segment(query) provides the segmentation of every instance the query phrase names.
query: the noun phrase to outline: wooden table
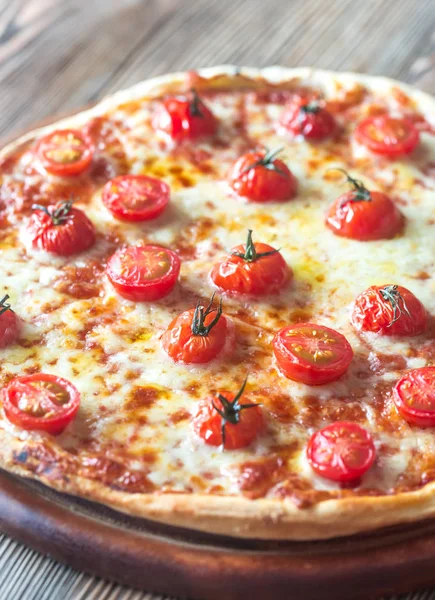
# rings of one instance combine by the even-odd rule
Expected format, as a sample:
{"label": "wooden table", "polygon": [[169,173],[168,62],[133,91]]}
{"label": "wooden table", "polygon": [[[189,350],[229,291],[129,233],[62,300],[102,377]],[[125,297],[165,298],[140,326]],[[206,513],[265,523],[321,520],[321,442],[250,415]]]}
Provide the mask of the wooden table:
{"label": "wooden table", "polygon": [[[423,81],[426,89],[435,93],[434,60],[430,54],[435,51],[435,0],[69,0],[0,0],[0,137],[10,137],[49,116],[69,112],[114,91],[151,76],[171,71],[226,63],[261,66],[279,63],[286,66],[313,65],[324,68],[358,71],[391,76],[410,82]],[[76,572],[36,553],[0,534],[0,600],[158,600],[157,596],[141,593]],[[412,600],[435,600],[435,591],[412,595]]]}

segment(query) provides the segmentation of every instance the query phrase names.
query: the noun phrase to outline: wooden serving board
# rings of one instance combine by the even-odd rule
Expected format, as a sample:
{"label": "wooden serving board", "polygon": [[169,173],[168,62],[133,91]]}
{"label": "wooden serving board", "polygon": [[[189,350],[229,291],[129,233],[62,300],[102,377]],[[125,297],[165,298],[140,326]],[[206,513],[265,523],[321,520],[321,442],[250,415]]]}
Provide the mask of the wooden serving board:
{"label": "wooden serving board", "polygon": [[[390,528],[370,534],[317,542],[282,542],[258,540],[245,540],[199,533],[126,516],[100,505],[58,493],[38,483],[13,476],[0,469],[0,530],[36,550],[49,555],[73,568],[140,589],[192,600],[289,600],[366,600],[435,586],[435,520],[399,527]],[[435,93],[435,54],[416,62],[411,72],[412,83],[430,93]],[[39,124],[49,125],[52,119]]]}
{"label": "wooden serving board", "polygon": [[405,592],[435,584],[435,520],[405,527],[387,529],[375,534],[317,542],[277,542],[235,539],[192,532],[122,515],[104,507],[54,492],[37,483],[23,480],[0,471],[0,529],[29,546],[77,569],[138,588],[198,600],[264,600],[270,598],[276,600],[360,599],[365,600],[389,594]]}

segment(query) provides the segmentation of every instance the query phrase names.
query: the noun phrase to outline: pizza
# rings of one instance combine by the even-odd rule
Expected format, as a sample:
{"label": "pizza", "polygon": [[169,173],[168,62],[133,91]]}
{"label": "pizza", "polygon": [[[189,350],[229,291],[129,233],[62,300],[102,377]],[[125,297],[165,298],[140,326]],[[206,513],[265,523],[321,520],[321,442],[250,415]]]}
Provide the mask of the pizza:
{"label": "pizza", "polygon": [[237,537],[300,540],[334,538],[435,516],[435,101],[430,96],[396,81],[363,75],[276,67],[260,70],[228,66],[160,77],[112,95],[90,109],[30,133],[3,148],[0,164],[0,403],[0,465],[5,470],[126,513],[172,525]]}

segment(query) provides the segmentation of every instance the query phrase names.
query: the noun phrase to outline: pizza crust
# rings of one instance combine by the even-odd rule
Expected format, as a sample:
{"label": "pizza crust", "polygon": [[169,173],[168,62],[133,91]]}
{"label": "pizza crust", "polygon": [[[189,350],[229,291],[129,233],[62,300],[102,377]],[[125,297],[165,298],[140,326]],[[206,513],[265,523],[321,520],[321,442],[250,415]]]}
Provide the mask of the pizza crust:
{"label": "pizza crust", "polygon": [[430,483],[420,490],[396,495],[373,497],[355,497],[336,500],[327,500],[306,508],[299,508],[289,500],[261,499],[252,500],[242,497],[228,497],[212,495],[186,494],[132,494],[111,489],[98,482],[76,476],[52,479],[42,474],[36,475],[16,463],[11,457],[28,448],[28,443],[14,439],[0,430],[0,466],[11,473],[36,480],[58,491],[101,503],[131,516],[140,517],[170,525],[233,537],[278,540],[316,540],[347,536],[395,525],[415,522],[435,516],[435,483]]}
{"label": "pizza crust", "polygon": [[[0,464],[6,471],[25,477],[35,479],[56,490],[98,502],[128,514],[172,525],[236,537],[290,540],[312,540],[346,536],[398,524],[409,523],[435,516],[435,484],[431,483],[418,490],[389,496],[361,496],[326,501],[304,508],[299,508],[290,500],[267,499],[263,498],[252,500],[242,497],[212,495],[159,493],[135,494],[114,490],[98,482],[74,475],[52,478],[44,474],[35,474],[16,461],[15,457],[35,442],[18,439],[8,432],[0,429]],[[263,80],[276,84],[289,81],[328,86],[333,82],[365,84],[376,90],[399,88],[415,101],[423,111],[435,113],[435,102],[432,97],[407,85],[390,79],[349,73],[336,73],[307,68],[287,69],[279,66],[262,69],[245,68],[239,69],[233,66],[222,66],[198,71],[202,79],[198,87],[232,89],[261,87]],[[189,88],[185,73],[175,73],[140,83],[129,89],[114,94],[90,109],[46,127],[34,130],[7,145],[0,153],[2,159],[22,145],[57,128],[79,127],[91,118],[112,110],[118,105],[144,97],[156,98],[168,93],[182,92]]]}
{"label": "pizza crust", "polygon": [[[204,80],[195,85],[200,89],[237,89],[244,88],[257,89],[263,87],[265,81],[277,85],[290,82],[320,85],[328,89],[333,81],[348,85],[353,83],[365,85],[376,91],[387,91],[394,87],[399,88],[417,103],[423,111],[433,112],[435,105],[434,97],[409,85],[390,78],[372,76],[347,72],[342,73],[306,67],[296,68],[286,68],[279,66],[273,66],[260,69],[249,67],[238,67],[234,65],[224,65],[208,68],[199,69],[195,72]],[[89,109],[29,132],[12,141],[0,150],[0,158],[5,157],[20,146],[57,128],[79,127],[92,118],[109,112],[119,105],[139,99],[158,98],[167,94],[183,93],[191,87],[184,72],[178,72],[143,81],[131,87],[108,96]]]}

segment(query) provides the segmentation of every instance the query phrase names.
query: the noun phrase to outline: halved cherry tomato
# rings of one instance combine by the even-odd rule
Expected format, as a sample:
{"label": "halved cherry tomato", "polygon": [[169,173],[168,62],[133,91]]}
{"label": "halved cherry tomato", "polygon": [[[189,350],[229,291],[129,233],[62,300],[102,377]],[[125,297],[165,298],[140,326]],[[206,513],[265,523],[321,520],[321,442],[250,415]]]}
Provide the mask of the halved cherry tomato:
{"label": "halved cherry tomato", "polygon": [[211,280],[217,288],[223,291],[236,294],[245,294],[255,296],[277,293],[292,279],[293,273],[278,250],[265,243],[253,243],[251,230],[249,229],[247,243],[233,248],[231,254],[224,258],[213,267],[210,274]]}
{"label": "halved cherry tomato", "polygon": [[393,391],[393,400],[399,412],[407,422],[423,427],[435,427],[435,367],[424,367],[412,370],[404,375],[396,384]]}
{"label": "halved cherry tomato", "polygon": [[120,249],[109,259],[106,269],[106,273],[111,283],[119,294],[130,301],[151,301],[163,298],[171,292],[177,282],[181,265],[180,260],[176,253],[166,248],[156,245],[146,245],[144,246],[133,246]]}
{"label": "halved cherry tomato", "polygon": [[353,352],[349,343],[343,335],[336,331],[327,327],[310,323],[301,323],[285,327],[276,333],[273,340],[273,350],[281,371],[287,378],[310,385],[322,385],[336,380],[345,373],[353,357]]}
{"label": "halved cherry tomato", "polygon": [[229,183],[233,190],[243,197],[255,202],[259,202],[282,201],[289,200],[295,196],[297,192],[297,180],[283,161],[275,157],[280,150],[273,152],[250,152],[240,157],[236,162],[231,171],[229,178]]}
{"label": "halved cherry tomato", "polygon": [[294,135],[303,135],[305,139],[314,140],[321,140],[331,136],[335,133],[337,126],[336,122],[333,116],[324,106],[322,102],[315,100],[310,100],[300,96],[295,96],[291,101],[287,107],[285,108],[281,117],[281,123],[288,131]]}
{"label": "halved cherry tomato", "polygon": [[353,186],[352,190],[341,195],[337,199],[331,206],[326,216],[326,224],[336,235],[361,241],[370,241],[382,239],[390,239],[402,231],[404,224],[404,218],[401,212],[387,195],[381,192],[367,190],[362,183],[345,173],[348,181]]}
{"label": "halved cherry tomato", "polygon": [[235,345],[234,324],[222,314],[222,304],[217,308],[213,308],[213,297],[207,308],[198,303],[196,308],[185,311],[173,320],[161,338],[164,349],[174,361],[186,364],[198,364],[210,362],[223,351],[225,347],[229,350]]}
{"label": "halved cherry tomato", "polygon": [[93,158],[94,150],[92,143],[80,131],[66,129],[68,130],[57,130],[42,138],[37,144],[35,151],[43,167],[50,173],[60,176],[70,176],[77,175],[85,171],[89,166]]}
{"label": "halved cherry tomato", "polygon": [[237,394],[227,391],[222,391],[199,402],[192,421],[194,430],[207,444],[215,446],[222,446],[226,449],[236,449],[245,447],[252,443],[265,426],[263,414],[260,405],[254,403],[247,397],[241,397],[244,391],[246,380]]}
{"label": "halved cherry tomato", "polygon": [[80,402],[80,394],[73,384],[67,380],[53,375],[42,373],[34,374],[15,378],[2,390],[1,397],[5,414],[9,421],[19,427],[26,430],[38,430],[45,431],[53,435],[60,434],[74,418],[79,408]]}
{"label": "halved cherry tomato", "polygon": [[29,221],[28,230],[33,246],[51,253],[63,256],[67,256],[81,252],[93,246],[95,242],[95,229],[93,224],[82,210],[73,207],[71,202],[60,202],[55,205],[47,207],[39,205],[33,205],[34,212]]}
{"label": "halved cherry tomato", "polygon": [[167,134],[174,140],[178,142],[184,139],[193,139],[212,136],[216,133],[218,122],[212,112],[200,98],[194,89],[184,97],[171,97],[164,100],[153,121],[154,128]]}
{"label": "halved cherry tomato", "polygon": [[384,335],[402,335],[411,336],[421,334],[427,327],[427,313],[425,308],[412,292],[402,286],[394,285],[386,285],[384,286],[371,286],[356,298],[352,315],[352,324],[359,330],[375,332]]}
{"label": "halved cherry tomato", "polygon": [[20,322],[18,317],[7,302],[10,296],[6,294],[0,301],[0,348],[3,348],[13,343],[17,339],[19,332]]}
{"label": "halved cherry tomato", "polygon": [[136,222],[154,219],[160,215],[165,209],[170,199],[170,188],[164,181],[144,175],[123,175],[117,177],[106,183],[102,192],[102,199],[104,204],[112,213],[117,218],[125,221]]}
{"label": "halved cherry tomato", "polygon": [[357,481],[371,468],[376,456],[376,450],[370,433],[358,424],[351,422],[342,421],[331,424],[313,434],[309,441],[307,448],[307,457],[314,471],[321,476],[334,481],[341,482]]}
{"label": "halved cherry tomato", "polygon": [[369,117],[360,122],[355,130],[355,139],[374,153],[384,155],[393,158],[409,154],[414,150],[419,141],[419,132],[411,120],[403,118],[395,118],[388,115],[376,115],[378,116]]}

